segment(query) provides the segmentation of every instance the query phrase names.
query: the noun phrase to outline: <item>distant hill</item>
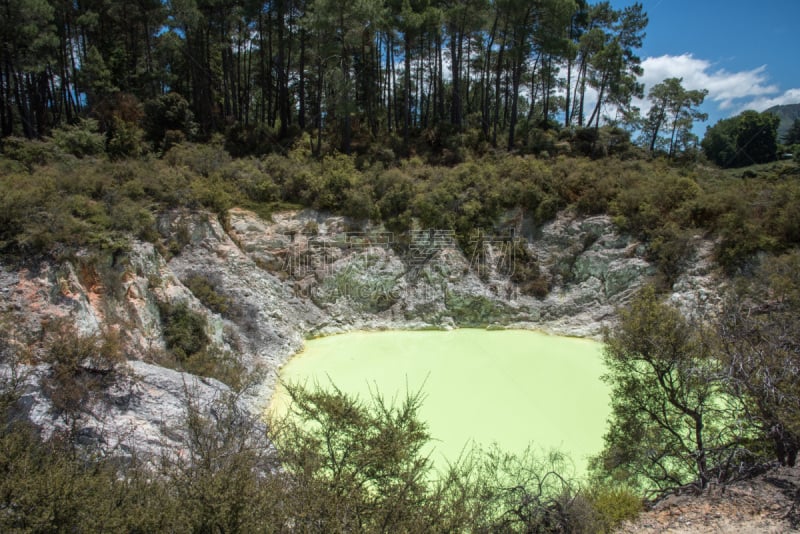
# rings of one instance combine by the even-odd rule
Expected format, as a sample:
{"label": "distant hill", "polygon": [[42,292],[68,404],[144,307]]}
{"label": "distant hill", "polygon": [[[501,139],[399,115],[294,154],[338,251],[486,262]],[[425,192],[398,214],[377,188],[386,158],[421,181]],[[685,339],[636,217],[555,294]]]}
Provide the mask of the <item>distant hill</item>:
{"label": "distant hill", "polygon": [[788,131],[795,119],[800,118],[800,103],[795,104],[783,105],[774,106],[764,111],[779,116],[781,122],[780,122],[778,130],[779,140],[782,140],[784,136]]}

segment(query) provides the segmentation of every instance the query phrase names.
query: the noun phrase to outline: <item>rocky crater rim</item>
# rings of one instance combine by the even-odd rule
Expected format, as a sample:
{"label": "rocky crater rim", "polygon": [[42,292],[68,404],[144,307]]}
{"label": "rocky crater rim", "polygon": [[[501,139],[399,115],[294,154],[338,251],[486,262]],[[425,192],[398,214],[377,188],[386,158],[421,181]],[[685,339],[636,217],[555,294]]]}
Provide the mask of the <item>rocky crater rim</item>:
{"label": "rocky crater rim", "polygon": [[[645,245],[630,236],[620,234],[608,216],[578,217],[567,211],[538,227],[520,210],[507,214],[497,234],[515,239],[479,242],[468,257],[450,235],[421,230],[402,248],[371,239],[386,230],[380,225],[310,210],[279,212],[268,221],[237,207],[223,221],[208,212],[176,211],[163,214],[157,222],[162,239],[156,245],[134,240],[124,257],[104,258],[79,253],[72,261],[42,262],[24,267],[4,265],[0,272],[1,310],[15,317],[17,330],[35,332],[51,318],[67,317],[79,333],[92,334],[111,329],[119,331],[127,358],[144,362],[131,366],[141,383],[129,403],[110,398],[84,423],[99,435],[115,417],[140,430],[143,448],[158,448],[157,441],[177,448],[183,440],[178,416],[185,382],[202,383],[197,389],[208,404],[227,387],[220,382],[162,368],[174,350],[168,345],[164,314],[179,304],[202,320],[208,351],[233,357],[245,376],[259,376],[259,385],[241,396],[248,407],[258,413],[270,398],[283,363],[303,349],[305,340],[354,331],[419,330],[466,328],[534,330],[552,335],[599,339],[604,327],[614,320],[616,309],[653,278],[657,270],[645,257]],[[715,309],[720,281],[711,261],[712,244],[699,237],[692,242],[692,257],[672,288],[669,299],[688,313]],[[29,413],[41,427],[59,425],[39,385],[30,385]]]}

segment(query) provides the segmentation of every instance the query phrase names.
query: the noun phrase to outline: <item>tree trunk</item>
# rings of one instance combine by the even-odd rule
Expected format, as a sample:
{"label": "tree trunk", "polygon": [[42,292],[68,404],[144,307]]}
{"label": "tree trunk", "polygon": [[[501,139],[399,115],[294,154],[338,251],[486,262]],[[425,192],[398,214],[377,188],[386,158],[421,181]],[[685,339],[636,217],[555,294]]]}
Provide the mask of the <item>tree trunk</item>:
{"label": "tree trunk", "polygon": [[387,31],[386,39],[387,49],[385,56],[386,58],[386,108],[387,128],[389,133],[393,132],[392,115],[392,106],[393,74],[393,44],[391,36]]}
{"label": "tree trunk", "polygon": [[544,71],[543,108],[542,122],[544,130],[549,129],[549,112],[552,77],[552,56],[548,54],[546,68],[542,67]]}
{"label": "tree trunk", "polygon": [[570,126],[571,118],[570,111],[571,101],[570,103],[571,89],[572,59],[570,57],[567,61],[567,70],[565,98],[565,112],[564,127],[567,128]]}
{"label": "tree trunk", "polygon": [[508,142],[507,150],[511,151],[514,149],[515,141],[515,130],[517,122],[518,103],[520,82],[522,67],[522,59],[518,57],[518,61],[516,61],[512,71],[512,91],[511,112],[509,125]]}
{"label": "tree trunk", "polygon": [[304,29],[301,29],[300,36],[300,50],[298,72],[299,77],[298,84],[298,98],[299,102],[298,117],[298,123],[301,130],[305,130],[306,126],[306,106],[305,83],[305,71],[306,67],[305,63],[306,57],[305,51],[306,43],[306,33]]}
{"label": "tree trunk", "polygon": [[601,79],[600,90],[598,96],[597,102],[593,111],[587,123],[587,126],[591,127],[592,122],[595,121],[595,130],[599,129],[599,123],[602,105],[608,78],[608,72],[604,71]]}
{"label": "tree trunk", "polygon": [[266,108],[267,112],[267,122],[273,129],[275,125],[275,117],[273,99],[273,47],[272,24],[272,10],[267,10],[267,55],[268,61],[266,65],[266,72],[267,76],[266,80],[267,100],[267,104]]}
{"label": "tree trunk", "polygon": [[286,40],[284,36],[285,20],[285,4],[283,0],[278,0],[277,5],[278,49],[278,55],[276,60],[278,77],[278,105],[280,125],[279,136],[282,139],[286,137],[288,131],[289,121],[289,101],[287,67]]}
{"label": "tree trunk", "polygon": [[695,426],[696,463],[700,480],[701,489],[705,489],[708,484],[708,474],[706,452],[704,447],[703,432],[704,427],[701,414],[695,412],[691,415],[694,422]]}
{"label": "tree trunk", "polygon": [[461,82],[460,81],[461,59],[463,51],[462,37],[460,32],[454,30],[451,40],[452,74],[452,88],[451,111],[451,123],[457,130],[461,130],[462,116]]}
{"label": "tree trunk", "polygon": [[317,137],[317,146],[314,154],[318,157],[321,155],[322,131],[323,127],[322,114],[323,77],[323,68],[322,59],[319,55],[319,51],[318,49],[317,66],[317,84],[316,107]]}
{"label": "tree trunk", "polygon": [[[349,108],[350,104],[349,99],[350,77],[349,52],[343,37],[342,39],[340,53],[340,62],[344,87],[339,96],[341,112],[344,116],[342,122],[342,136],[341,151],[346,154],[350,154],[351,146],[351,124]],[[344,10],[340,10],[339,15],[339,26],[344,32]]]}
{"label": "tree trunk", "polygon": [[659,132],[665,116],[665,110],[661,109],[656,116],[657,118],[654,126],[649,145],[649,150],[651,154],[654,152],[655,145],[657,141]]}
{"label": "tree trunk", "polygon": [[674,148],[677,129],[679,113],[680,113],[680,105],[674,114],[673,120],[673,124],[672,131],[670,137],[670,144],[668,153],[668,157],[671,158],[674,156]]}
{"label": "tree trunk", "polygon": [[501,79],[505,47],[505,36],[507,35],[508,25],[507,18],[502,33],[503,37],[497,57],[497,60],[495,76],[495,89],[494,93],[495,98],[494,115],[492,130],[492,143],[493,147],[497,147],[497,138],[501,101]]}
{"label": "tree trunk", "polygon": [[404,102],[403,137],[403,146],[405,151],[408,151],[409,141],[409,136],[411,116],[411,55],[411,38],[408,32],[404,36]]}
{"label": "tree trunk", "polygon": [[[499,12],[496,12],[492,26],[489,41],[487,45],[484,67],[481,74],[482,100],[481,109],[482,107],[482,127],[484,136],[488,138],[490,126],[490,92],[489,90],[491,74],[491,53],[495,39],[498,25]],[[496,144],[496,138],[493,134],[493,143]]]}
{"label": "tree trunk", "polygon": [[264,35],[263,20],[263,15],[260,11],[258,17],[257,29],[259,37],[259,68],[261,88],[259,96],[259,106],[258,113],[260,114],[258,122],[262,124],[266,122],[266,115],[267,101],[266,90],[267,90],[265,81],[267,76]]}

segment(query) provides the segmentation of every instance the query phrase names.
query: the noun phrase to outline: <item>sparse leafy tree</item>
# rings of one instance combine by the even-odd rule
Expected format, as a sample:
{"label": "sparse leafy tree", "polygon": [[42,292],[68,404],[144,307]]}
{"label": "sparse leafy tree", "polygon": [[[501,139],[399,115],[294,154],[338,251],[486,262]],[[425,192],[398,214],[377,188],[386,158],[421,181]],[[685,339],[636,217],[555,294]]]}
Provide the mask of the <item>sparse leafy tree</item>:
{"label": "sparse leafy tree", "polygon": [[105,390],[118,382],[125,375],[121,365],[123,360],[119,338],[115,332],[91,335],[80,335],[68,321],[60,320],[48,326],[46,350],[43,361],[50,366],[48,374],[43,381],[43,387],[49,398],[56,416],[63,417],[72,432],[77,428],[78,421],[85,415],[92,413]]}
{"label": "sparse leafy tree", "polygon": [[644,289],[620,315],[620,324],[606,334],[604,360],[608,370],[604,378],[612,387],[612,414],[603,452],[595,461],[595,468],[642,489],[647,493],[658,494],[691,483],[704,489],[722,462],[727,458],[736,437],[725,427],[726,419],[722,411],[726,403],[723,396],[713,338],[705,328],[684,318],[678,310],[659,301],[652,287]]}
{"label": "sparse leafy tree", "polygon": [[797,409],[800,402],[800,300],[800,254],[796,251],[766,261],[755,276],[743,280],[729,293],[719,325],[722,351],[728,386],[733,394],[744,400],[744,419],[772,444],[775,455],[783,465],[794,465],[800,448],[800,418]]}
{"label": "sparse leafy tree", "polygon": [[556,451],[537,456],[530,448],[518,455],[506,453],[495,447],[474,456],[463,471],[472,473],[475,486],[479,516],[475,521],[476,531],[500,532],[600,532],[597,515],[582,492],[576,478],[572,476],[568,458]]}
{"label": "sparse leafy tree", "polygon": [[420,395],[409,396],[400,406],[391,406],[379,397],[374,397],[370,404],[365,404],[336,389],[330,392],[318,387],[314,389],[287,386],[292,401],[290,417],[273,423],[274,439],[281,460],[299,493],[307,495],[310,500],[291,503],[298,507],[292,514],[304,529],[313,525],[325,531],[360,530],[419,531],[431,520],[435,511],[426,480],[432,465],[422,450],[429,438],[428,431],[417,415],[421,400]]}
{"label": "sparse leafy tree", "polygon": [[275,452],[267,439],[265,425],[240,405],[234,395],[225,392],[209,404],[204,404],[194,394],[190,386],[186,386],[186,413],[185,426],[187,433],[185,453],[180,455],[166,455],[162,460],[161,473],[169,482],[174,498],[181,506],[173,512],[175,521],[192,532],[276,532],[288,520],[281,504],[283,478],[277,474],[279,466]]}
{"label": "sparse leafy tree", "polygon": [[595,129],[599,128],[603,105],[612,104],[621,111],[627,110],[634,95],[642,97],[643,87],[636,79],[643,73],[640,58],[635,54],[635,50],[641,47],[648,18],[639,2],[619,12],[614,12],[614,23],[603,47],[596,55],[594,62],[596,72],[590,80],[590,84],[598,91],[598,100],[596,106],[589,119],[589,125],[594,119]]}
{"label": "sparse leafy tree", "polygon": [[707,114],[701,112],[697,109],[703,102],[708,90],[687,90],[682,85],[682,78],[669,78],[651,88],[648,94],[651,106],[644,124],[642,135],[646,145],[651,153],[659,149],[666,151],[670,157],[674,157],[680,148],[686,148],[687,140],[691,139],[688,134],[696,120],[706,120]]}

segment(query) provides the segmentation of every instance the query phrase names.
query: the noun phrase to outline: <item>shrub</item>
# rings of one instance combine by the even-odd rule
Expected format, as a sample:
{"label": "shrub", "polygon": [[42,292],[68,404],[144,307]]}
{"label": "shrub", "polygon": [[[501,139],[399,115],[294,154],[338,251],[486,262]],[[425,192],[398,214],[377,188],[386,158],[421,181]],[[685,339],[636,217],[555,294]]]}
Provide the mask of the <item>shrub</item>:
{"label": "shrub", "polygon": [[225,134],[225,148],[231,156],[239,158],[247,156],[261,156],[272,152],[279,151],[281,147],[278,143],[278,132],[274,129],[265,124],[260,124],[247,126],[238,123],[228,128]]}
{"label": "shrub", "polygon": [[53,142],[64,152],[75,156],[79,158],[96,155],[103,153],[105,146],[105,138],[102,134],[98,133],[98,124],[96,120],[90,119],[81,119],[77,124],[60,128],[53,131]]}
{"label": "shrub", "polygon": [[203,206],[220,215],[224,214],[236,203],[229,187],[217,176],[207,178],[195,178],[191,183],[191,198],[199,203]]}
{"label": "shrub", "polygon": [[669,173],[661,176],[652,176],[645,180],[636,179],[630,184],[625,184],[610,205],[611,213],[617,216],[615,220],[622,229],[647,239],[657,228],[670,221],[681,227],[691,223],[697,206],[696,199],[701,195],[702,191],[698,184],[691,178]]}
{"label": "shrub", "polygon": [[53,143],[48,141],[32,140],[16,137],[7,137],[2,140],[2,151],[4,155],[12,160],[20,162],[27,170],[31,171],[36,166],[41,166],[53,162],[58,161],[63,158],[63,154],[59,148]]}
{"label": "shrub", "polygon": [[[182,302],[174,305],[164,304],[160,305],[165,343],[175,360],[173,364],[168,360],[160,363],[194,374],[216,379],[236,390],[243,388],[248,382],[248,370],[235,354],[213,345],[206,332],[207,324],[205,317],[201,313],[190,310],[186,304]],[[198,275],[192,275],[186,285],[197,291],[199,300],[207,299],[209,306],[229,311],[230,300],[216,293],[208,280]]]}
{"label": "shrub", "polygon": [[239,391],[245,386],[248,373],[246,368],[232,352],[222,350],[215,346],[211,345],[188,356],[181,363],[181,368],[187,372],[200,376],[213,378],[227,385],[234,390]]}
{"label": "shrub", "polygon": [[543,156],[548,156],[556,152],[557,133],[551,130],[545,130],[538,128],[532,128],[529,132],[526,140],[525,147],[526,152],[531,152],[531,153]]}
{"label": "shrub", "polygon": [[165,153],[164,158],[170,166],[177,167],[184,166],[194,173],[203,177],[209,177],[217,173],[231,162],[229,154],[224,150],[222,146],[216,143],[199,144],[193,143],[184,143],[175,146]]}
{"label": "shrub", "polygon": [[747,212],[737,211],[721,215],[720,220],[720,239],[715,248],[716,260],[729,274],[748,269],[755,262],[755,254],[760,251],[775,249],[775,240],[764,233],[758,222],[751,217]]}
{"label": "shrub", "polygon": [[263,168],[261,162],[253,159],[233,160],[220,171],[220,175],[226,182],[230,182],[250,200],[255,202],[266,203],[278,201],[281,197],[281,189],[275,181]]}
{"label": "shrub", "polygon": [[152,143],[155,150],[167,150],[169,146],[176,143],[176,137],[192,140],[197,131],[197,124],[194,120],[194,115],[188,102],[184,97],[177,93],[173,92],[146,102],[144,108],[143,126],[147,140]]}
{"label": "shrub", "polygon": [[643,508],[642,498],[626,487],[594,485],[585,493],[596,515],[600,532],[609,533],[614,532],[625,520],[634,520],[641,512]]}
{"label": "shrub", "polygon": [[653,235],[648,245],[648,258],[655,263],[664,279],[663,283],[666,288],[671,288],[684,269],[691,251],[688,234],[671,222],[653,231]]}
{"label": "shrub", "polygon": [[152,212],[133,201],[126,199],[122,199],[114,208],[114,215],[110,222],[110,227],[115,230],[122,232],[129,232],[139,238],[151,242],[155,242],[158,237],[155,225],[156,221]]}
{"label": "shrub", "polygon": [[[776,257],[766,257],[753,275],[741,277],[727,292],[717,326],[721,344],[721,367],[726,375],[725,386],[732,396],[743,401],[748,408],[736,412],[741,424],[750,425],[751,430],[748,436],[755,445],[758,439],[771,445],[772,454],[764,454],[761,458],[776,458],[784,465],[795,465],[800,447],[800,414],[797,409],[800,399],[800,346],[797,341],[800,337],[800,251],[796,250]],[[750,450],[760,453],[755,447]]]}
{"label": "shrub", "polygon": [[534,219],[537,224],[542,224],[555,218],[558,212],[563,206],[562,202],[556,197],[548,195],[549,196],[544,197],[538,205],[534,213]]}
{"label": "shrub", "polygon": [[144,131],[135,124],[115,117],[112,122],[112,126],[107,133],[107,142],[106,151],[111,159],[116,160],[132,157],[137,157],[143,154],[145,150],[143,143]]}
{"label": "shrub", "polygon": [[208,277],[198,274],[192,274],[185,280],[185,285],[194,295],[199,300],[207,307],[213,311],[222,315],[226,315],[231,307],[231,298],[216,291],[216,286]]}
{"label": "shrub", "polygon": [[599,155],[597,146],[596,145],[599,138],[599,130],[592,127],[583,127],[575,130],[572,142],[573,150],[578,154],[588,157]]}
{"label": "shrub", "polygon": [[351,190],[357,187],[359,172],[355,168],[353,159],[342,154],[338,156],[326,157],[320,166],[319,175],[315,175],[311,183],[311,198],[313,206],[318,209],[337,211],[348,211],[347,198]]}
{"label": "shrub", "polygon": [[69,421],[76,421],[80,414],[91,412],[93,402],[103,390],[115,383],[119,373],[118,367],[124,361],[119,338],[115,332],[111,331],[93,335],[80,335],[71,324],[62,319],[48,325],[46,332],[46,344],[42,361],[49,365],[49,371],[43,382],[43,387],[51,401],[54,409],[58,415],[63,415]]}
{"label": "shrub", "polygon": [[206,320],[203,315],[190,309],[186,303],[182,302],[174,305],[165,304],[160,307],[164,338],[168,349],[174,353],[178,361],[182,363],[191,356],[206,348],[209,342],[206,332]]}

